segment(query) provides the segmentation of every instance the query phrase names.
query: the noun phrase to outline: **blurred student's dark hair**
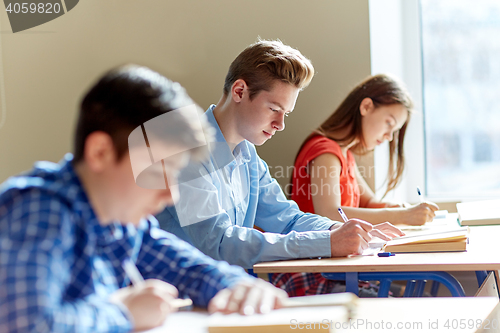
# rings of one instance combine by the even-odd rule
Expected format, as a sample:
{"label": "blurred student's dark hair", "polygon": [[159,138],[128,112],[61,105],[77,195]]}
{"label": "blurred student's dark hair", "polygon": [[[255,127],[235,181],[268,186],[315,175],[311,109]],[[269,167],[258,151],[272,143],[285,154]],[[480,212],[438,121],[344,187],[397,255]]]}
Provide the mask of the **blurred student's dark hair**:
{"label": "blurred student's dark hair", "polygon": [[[103,131],[111,136],[117,154],[117,159],[121,159],[128,151],[128,137],[132,130],[151,119],[170,111],[193,104],[195,104],[181,85],[168,79],[156,72],[148,68],[135,65],[126,65],[114,69],[104,74],[91,88],[85,95],[82,101],[76,126],[74,141],[74,164],[83,161],[86,138],[95,131]],[[179,119],[177,116],[178,121],[176,135],[162,134],[162,138],[167,138],[170,143],[188,147],[193,146],[192,142],[198,140],[203,133],[197,133],[192,127],[192,121],[186,117]],[[192,154],[197,152],[191,151]]]}

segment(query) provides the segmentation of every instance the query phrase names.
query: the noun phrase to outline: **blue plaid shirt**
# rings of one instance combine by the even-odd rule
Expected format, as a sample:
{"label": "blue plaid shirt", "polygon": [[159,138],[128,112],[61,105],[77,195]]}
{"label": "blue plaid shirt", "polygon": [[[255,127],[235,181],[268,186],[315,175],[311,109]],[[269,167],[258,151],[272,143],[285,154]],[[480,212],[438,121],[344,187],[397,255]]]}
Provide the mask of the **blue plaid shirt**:
{"label": "blue plaid shirt", "polygon": [[133,328],[126,309],[108,301],[109,295],[118,289],[130,284],[121,266],[123,259],[132,258],[145,279],[156,278],[170,283],[178,288],[181,296],[189,296],[197,306],[206,306],[211,298],[220,290],[249,277],[242,269],[211,259],[180,239],[158,228],[156,219],[143,220],[138,228],[131,225],[112,224],[107,226],[100,225],[71,163],[72,156],[68,154],[60,164],[39,161],[29,173],[8,179],[0,189],[0,332],[128,332]]}

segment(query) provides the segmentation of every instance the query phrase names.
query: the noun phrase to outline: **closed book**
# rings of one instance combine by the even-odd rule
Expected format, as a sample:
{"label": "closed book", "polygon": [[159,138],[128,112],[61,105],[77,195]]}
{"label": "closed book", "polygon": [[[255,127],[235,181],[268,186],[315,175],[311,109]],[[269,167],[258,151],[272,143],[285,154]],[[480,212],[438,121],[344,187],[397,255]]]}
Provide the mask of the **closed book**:
{"label": "closed book", "polygon": [[484,201],[477,201],[471,202],[457,203],[457,211],[459,216],[459,220],[460,224],[464,226],[485,225],[491,225],[500,224],[500,200],[486,200]]}

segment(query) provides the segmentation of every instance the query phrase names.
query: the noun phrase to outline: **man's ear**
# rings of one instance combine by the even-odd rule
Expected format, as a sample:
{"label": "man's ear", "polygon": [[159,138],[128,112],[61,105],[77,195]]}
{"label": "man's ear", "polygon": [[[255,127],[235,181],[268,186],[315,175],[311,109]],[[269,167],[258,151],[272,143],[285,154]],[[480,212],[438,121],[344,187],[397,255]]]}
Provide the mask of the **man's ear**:
{"label": "man's ear", "polygon": [[112,139],[110,135],[101,131],[97,131],[92,133],[87,137],[85,141],[84,154],[84,160],[90,169],[95,172],[101,172],[107,169],[109,165],[116,163],[117,155],[113,143]]}
{"label": "man's ear", "polygon": [[248,92],[248,87],[246,83],[243,79],[237,79],[233,84],[231,88],[231,96],[233,100],[237,103],[239,103]]}
{"label": "man's ear", "polygon": [[372,99],[367,97],[368,98],[365,98],[361,101],[359,109],[360,109],[360,113],[363,117],[364,116],[375,109],[375,107]]}

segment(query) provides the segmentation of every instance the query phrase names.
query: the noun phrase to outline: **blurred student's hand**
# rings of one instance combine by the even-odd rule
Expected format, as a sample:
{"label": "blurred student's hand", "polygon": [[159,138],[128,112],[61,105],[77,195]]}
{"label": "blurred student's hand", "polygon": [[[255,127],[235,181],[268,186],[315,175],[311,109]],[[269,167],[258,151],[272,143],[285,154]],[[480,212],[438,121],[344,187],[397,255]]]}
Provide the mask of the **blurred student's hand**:
{"label": "blurred student's hand", "polygon": [[286,292],[261,279],[253,279],[255,280],[241,282],[230,288],[223,289],[216,294],[209,303],[208,308],[209,313],[220,312],[227,314],[237,312],[244,315],[250,315],[256,313],[267,313],[282,306],[282,301],[288,297]]}
{"label": "blurred student's hand", "polygon": [[331,228],[330,240],[331,246],[331,257],[341,257],[353,254],[361,254],[368,247],[368,243],[372,238],[370,232],[374,229],[371,223],[357,219],[350,219],[339,227]]}
{"label": "blurred student's hand", "polygon": [[147,330],[162,325],[170,313],[177,310],[169,304],[179,295],[177,289],[172,285],[160,280],[148,279],[143,285],[126,287],[118,290],[110,296],[110,301],[114,303],[121,303],[127,308],[132,317],[133,324],[136,331]]}

